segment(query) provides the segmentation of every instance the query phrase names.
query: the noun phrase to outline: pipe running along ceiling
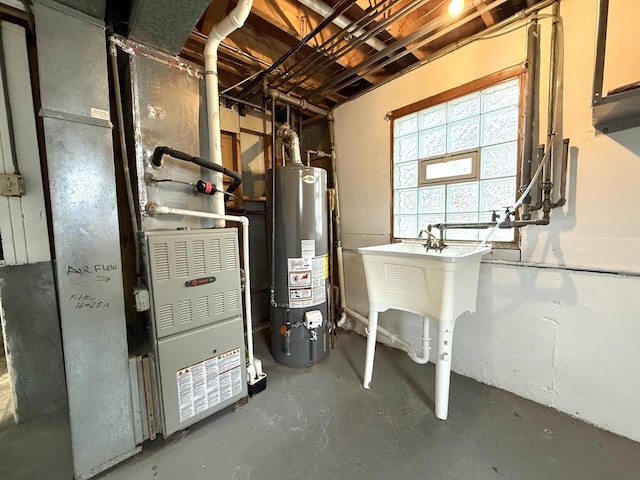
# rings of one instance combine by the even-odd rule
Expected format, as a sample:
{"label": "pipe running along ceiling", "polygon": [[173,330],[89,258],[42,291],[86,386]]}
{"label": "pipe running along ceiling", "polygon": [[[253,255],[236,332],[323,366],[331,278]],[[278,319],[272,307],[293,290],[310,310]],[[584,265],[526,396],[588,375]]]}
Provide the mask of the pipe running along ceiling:
{"label": "pipe running along ceiling", "polygon": [[[221,43],[218,56],[218,69],[221,93],[225,96],[251,104],[262,104],[266,87],[328,109],[349,98],[363,93],[386,81],[419,66],[435,56],[496,27],[510,18],[527,10],[550,4],[551,0],[464,0],[463,12],[454,19],[448,14],[449,0],[254,0],[251,12],[243,28],[235,31]],[[210,28],[236,6],[235,2],[227,0],[212,0],[182,48],[181,56],[203,64],[203,51]]]}

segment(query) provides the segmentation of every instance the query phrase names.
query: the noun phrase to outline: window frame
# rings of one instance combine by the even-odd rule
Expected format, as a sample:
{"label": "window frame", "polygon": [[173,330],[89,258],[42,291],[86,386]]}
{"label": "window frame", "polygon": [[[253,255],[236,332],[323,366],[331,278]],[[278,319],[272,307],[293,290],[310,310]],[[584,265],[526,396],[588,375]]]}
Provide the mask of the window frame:
{"label": "window frame", "polygon": [[[443,185],[464,182],[471,180],[478,180],[480,173],[480,152],[478,147],[474,149],[464,151],[453,154],[448,154],[438,157],[431,157],[423,159],[418,159],[419,170],[418,175],[418,187],[426,186]],[[433,165],[453,161],[466,159],[470,157],[472,162],[471,169],[471,173],[467,174],[454,175],[432,179],[426,179],[426,166]]]}
{"label": "window frame", "polygon": [[[505,69],[477,79],[459,86],[399,108],[388,113],[387,117],[390,121],[390,177],[391,197],[390,222],[391,242],[412,239],[403,237],[395,237],[394,222],[395,175],[394,160],[395,138],[395,120],[409,115],[485,89],[497,84],[518,78],[519,90],[518,109],[519,107],[517,144],[516,193],[520,187],[523,139],[521,134],[524,123],[524,90],[527,72],[527,68],[520,64]],[[447,161],[462,156],[469,156],[470,152],[476,152],[475,175],[479,178],[481,146],[474,149],[423,159],[417,158],[419,172],[418,187],[424,186],[445,185],[464,182],[476,179],[469,177],[462,178],[448,177],[444,179],[427,183],[422,183],[423,177],[422,167],[425,162]],[[492,243],[495,247],[507,249],[520,249],[520,234],[519,229],[515,228],[513,241],[493,241]],[[469,243],[469,240],[447,240],[452,243]],[[517,211],[515,219],[520,219]]]}

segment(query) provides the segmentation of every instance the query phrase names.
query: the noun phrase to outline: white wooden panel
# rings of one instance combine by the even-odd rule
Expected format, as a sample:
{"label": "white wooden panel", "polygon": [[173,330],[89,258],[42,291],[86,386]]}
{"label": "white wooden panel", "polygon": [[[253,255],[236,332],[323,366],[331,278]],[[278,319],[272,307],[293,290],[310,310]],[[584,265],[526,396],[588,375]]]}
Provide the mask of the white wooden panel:
{"label": "white wooden panel", "polygon": [[[2,245],[6,264],[13,264],[17,263],[17,259],[16,249],[20,250],[20,246],[15,244],[13,228],[13,219],[12,208],[15,208],[14,203],[10,201],[10,197],[0,197],[0,233],[2,237]],[[11,149],[6,111],[5,97],[0,89],[0,173],[14,173],[14,168],[12,162]],[[2,74],[0,71],[0,85],[2,85]],[[22,248],[26,255],[26,246],[23,245]],[[6,22],[1,22],[0,27],[1,27]]]}
{"label": "white wooden panel", "polygon": [[28,263],[47,261],[51,260],[42,178],[31,87],[26,80],[30,78],[26,40],[26,33],[23,27],[5,22],[2,27],[5,55],[7,59],[7,81],[15,134],[16,150],[20,171],[26,186],[26,194],[21,199],[21,203]]}
{"label": "white wooden panel", "polygon": [[[31,91],[25,32],[24,28],[7,22],[0,22],[0,31],[3,43],[7,77],[6,81],[11,110],[16,155],[20,172],[25,182],[26,194],[20,197],[3,197],[0,203],[0,229],[6,265],[50,261],[49,241],[36,129]],[[10,141],[7,105],[4,93],[0,98],[0,170],[4,173],[15,173]]]}
{"label": "white wooden panel", "polygon": [[12,226],[13,241],[15,250],[15,264],[24,264],[28,263],[26,240],[22,212],[21,197],[9,197],[9,209],[10,219]]}
{"label": "white wooden panel", "polygon": [[4,261],[5,264],[11,265],[16,264],[16,260],[15,249],[13,241],[13,235],[11,222],[11,218],[9,210],[9,201],[8,197],[0,197],[0,232],[2,239],[2,246]]}

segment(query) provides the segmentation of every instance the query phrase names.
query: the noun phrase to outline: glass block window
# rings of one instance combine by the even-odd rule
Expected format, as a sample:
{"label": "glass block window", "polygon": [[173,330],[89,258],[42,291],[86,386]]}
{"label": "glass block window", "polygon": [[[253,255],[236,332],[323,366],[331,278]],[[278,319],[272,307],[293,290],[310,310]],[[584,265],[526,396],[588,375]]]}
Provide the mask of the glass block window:
{"label": "glass block window", "polygon": [[[400,239],[413,239],[430,224],[446,222],[467,223],[491,221],[493,211],[501,213],[516,200],[517,190],[520,83],[517,77],[416,111],[394,118],[393,161],[393,237]],[[481,241],[489,229],[446,229],[445,236],[448,240]],[[515,242],[514,230],[499,230],[492,237],[491,242]]]}

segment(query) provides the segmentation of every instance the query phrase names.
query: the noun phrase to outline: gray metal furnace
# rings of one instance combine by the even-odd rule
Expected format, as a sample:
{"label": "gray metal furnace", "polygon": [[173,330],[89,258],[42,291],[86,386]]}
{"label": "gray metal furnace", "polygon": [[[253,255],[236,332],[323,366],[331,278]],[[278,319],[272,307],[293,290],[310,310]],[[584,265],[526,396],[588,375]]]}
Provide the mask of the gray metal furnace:
{"label": "gray metal furnace", "polygon": [[151,327],[155,350],[158,397],[161,401],[162,431],[166,437],[247,396],[247,385],[239,260],[236,228],[145,232],[145,261],[151,296]]}
{"label": "gray metal furnace", "polygon": [[327,172],[319,168],[305,167],[301,163],[275,169],[274,212],[274,257],[273,261],[274,295],[271,307],[272,355],[277,362],[290,367],[307,367],[324,360],[329,354],[328,308],[329,294],[329,244],[328,223]]}

